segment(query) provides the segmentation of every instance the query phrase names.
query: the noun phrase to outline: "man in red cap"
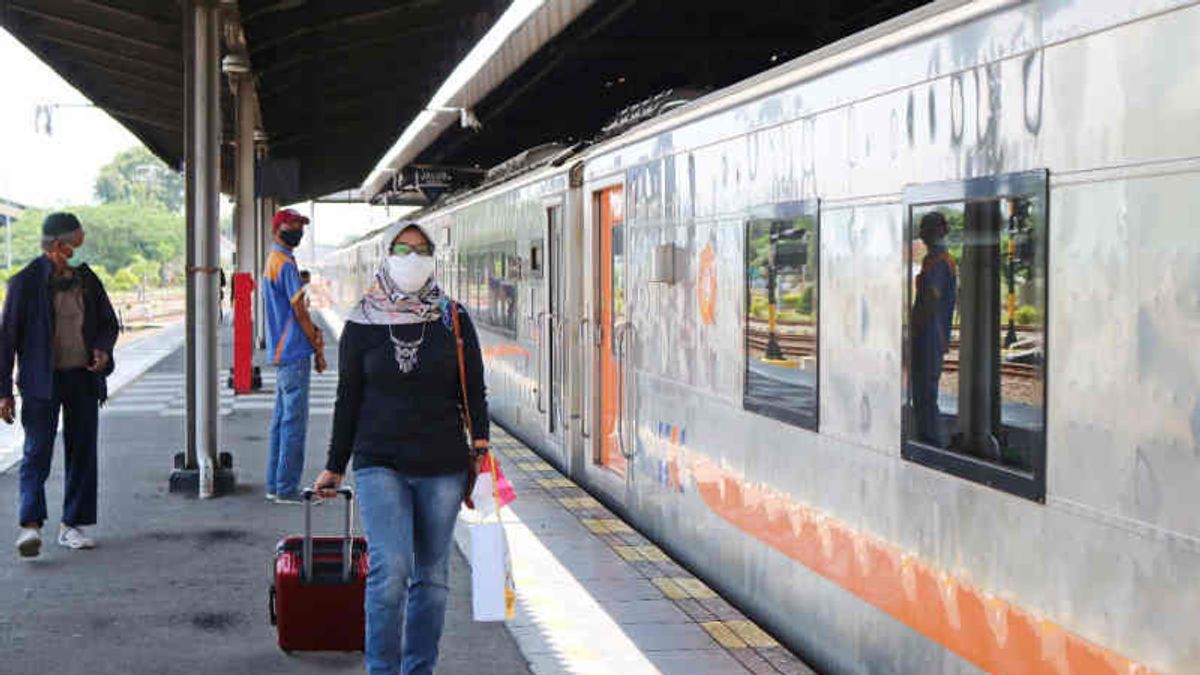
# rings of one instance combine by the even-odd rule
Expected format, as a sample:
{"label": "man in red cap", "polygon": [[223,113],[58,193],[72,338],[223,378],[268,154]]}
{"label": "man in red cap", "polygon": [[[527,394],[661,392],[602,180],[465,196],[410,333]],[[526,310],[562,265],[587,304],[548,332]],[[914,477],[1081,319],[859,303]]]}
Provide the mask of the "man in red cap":
{"label": "man in red cap", "polygon": [[292,209],[282,209],[273,216],[272,225],[275,243],[267,259],[263,285],[268,356],[277,369],[275,405],[270,431],[270,445],[266,476],[266,498],[279,503],[300,503],[300,487],[304,466],[304,453],[307,427],[310,374],[314,360],[317,373],[323,372],[326,367],[322,334],[313,323],[307,308],[305,289],[292,251],[300,244],[308,219]]}

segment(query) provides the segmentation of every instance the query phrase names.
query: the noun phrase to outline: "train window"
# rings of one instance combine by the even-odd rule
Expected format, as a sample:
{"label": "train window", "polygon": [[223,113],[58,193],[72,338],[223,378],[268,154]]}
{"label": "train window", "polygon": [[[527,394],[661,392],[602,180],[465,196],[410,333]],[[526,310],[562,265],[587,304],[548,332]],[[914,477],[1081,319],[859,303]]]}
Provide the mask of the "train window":
{"label": "train window", "polygon": [[490,250],[473,252],[465,257],[465,302],[471,307],[474,318],[480,323],[507,333],[515,333],[517,310],[516,290],[521,268],[515,242],[509,242]]}
{"label": "train window", "polygon": [[542,278],[542,252],[544,245],[544,239],[535,239],[530,246],[529,261],[529,271],[532,278]]}
{"label": "train window", "polygon": [[911,188],[907,192],[905,354],[904,457],[918,462],[1040,502],[1045,496],[1045,458],[1046,194],[1046,172],[1033,172]]}
{"label": "train window", "polygon": [[746,286],[744,408],[793,425],[816,431],[818,422],[818,294],[818,216],[815,202],[773,206],[751,219],[746,226],[745,282]]}

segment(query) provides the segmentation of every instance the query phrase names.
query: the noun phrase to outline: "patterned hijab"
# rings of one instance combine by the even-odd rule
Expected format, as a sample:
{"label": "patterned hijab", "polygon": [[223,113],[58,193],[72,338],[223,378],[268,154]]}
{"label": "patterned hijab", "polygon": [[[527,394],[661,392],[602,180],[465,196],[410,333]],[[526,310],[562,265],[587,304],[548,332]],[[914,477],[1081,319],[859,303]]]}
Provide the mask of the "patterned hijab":
{"label": "patterned hijab", "polygon": [[396,325],[425,323],[439,320],[445,313],[449,301],[440,288],[433,277],[415,294],[407,294],[395,286],[387,271],[387,258],[391,253],[391,244],[401,232],[411,227],[419,230],[432,245],[433,240],[427,231],[414,221],[400,221],[389,226],[380,238],[379,260],[374,283],[350,312],[346,320],[355,323],[373,325]]}

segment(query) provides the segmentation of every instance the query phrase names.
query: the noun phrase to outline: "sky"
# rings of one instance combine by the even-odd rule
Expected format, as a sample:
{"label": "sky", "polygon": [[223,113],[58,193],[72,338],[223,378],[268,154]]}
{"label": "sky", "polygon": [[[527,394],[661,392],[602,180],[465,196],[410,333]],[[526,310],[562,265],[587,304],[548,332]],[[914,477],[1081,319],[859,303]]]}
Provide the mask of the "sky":
{"label": "sky", "polygon": [[0,91],[4,91],[0,114],[0,195],[27,206],[48,207],[94,202],[92,187],[99,168],[120,151],[140,144],[136,138],[100,109],[89,107],[58,108],[53,113],[53,136],[36,132],[34,126],[36,105],[48,103],[69,104],[87,104],[88,100],[30,52],[6,31],[0,28]]}
{"label": "sky", "polygon": [[[28,206],[42,208],[95,203],[93,185],[100,168],[121,151],[139,145],[140,141],[108,114],[96,107],[67,107],[54,110],[52,137],[36,131],[34,123],[37,105],[50,103],[74,105],[89,104],[88,100],[4,29],[0,28],[0,131],[0,197]],[[335,246],[347,238],[381,226],[402,212],[396,208],[387,213],[381,206],[318,204],[315,208],[315,225],[310,232],[318,245]],[[310,215],[309,204],[295,205],[304,215]],[[223,202],[222,211],[232,208]]]}

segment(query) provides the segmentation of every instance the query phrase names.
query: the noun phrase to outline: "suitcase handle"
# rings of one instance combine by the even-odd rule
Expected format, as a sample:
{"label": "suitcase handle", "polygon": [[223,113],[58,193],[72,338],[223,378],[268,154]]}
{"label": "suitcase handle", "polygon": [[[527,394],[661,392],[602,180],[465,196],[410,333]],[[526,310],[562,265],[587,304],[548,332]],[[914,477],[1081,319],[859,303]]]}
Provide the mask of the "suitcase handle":
{"label": "suitcase handle", "polygon": [[[307,487],[302,490],[302,498],[305,504],[304,535],[302,550],[303,580],[307,583],[312,582],[313,552],[311,517],[312,500],[315,495],[313,488]],[[348,486],[340,486],[336,492],[346,498],[346,503],[342,568],[342,581],[348,581],[351,577],[353,540],[351,535],[353,503],[353,490]]]}
{"label": "suitcase handle", "polygon": [[273,626],[277,625],[276,602],[276,589],[274,584],[269,585],[268,602],[268,607],[270,623]]}

